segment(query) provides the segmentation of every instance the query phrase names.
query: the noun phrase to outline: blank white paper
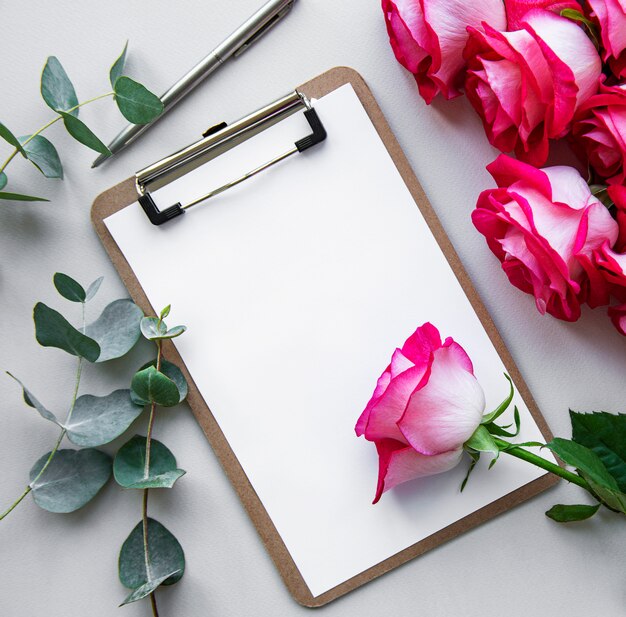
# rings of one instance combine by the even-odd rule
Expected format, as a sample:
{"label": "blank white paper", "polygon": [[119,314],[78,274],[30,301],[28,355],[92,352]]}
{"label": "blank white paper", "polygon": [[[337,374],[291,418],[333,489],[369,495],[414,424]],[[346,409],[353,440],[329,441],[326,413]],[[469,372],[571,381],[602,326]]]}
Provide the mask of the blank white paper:
{"label": "blank white paper", "polygon": [[[175,342],[191,374],[313,594],[317,596],[542,475],[542,471],[506,455],[488,472],[485,463],[476,469],[463,493],[458,492],[468,462],[443,475],[414,481],[387,492],[376,506],[371,504],[375,492],[378,462],[374,444],[355,438],[354,427],[392,353],[420,325],[428,320],[463,346],[473,360],[476,375],[485,390],[490,411],[507,395],[506,370],[351,86],[346,85],[314,103],[329,135],[325,143],[294,157],[160,227],[152,226],[137,203],[105,219],[108,227],[156,310],[172,303],[171,324],[186,324],[189,331]],[[311,130],[300,112],[153,194],[160,208],[197,197],[285,151]],[[516,400],[523,421],[519,441],[544,440],[519,394]]]}

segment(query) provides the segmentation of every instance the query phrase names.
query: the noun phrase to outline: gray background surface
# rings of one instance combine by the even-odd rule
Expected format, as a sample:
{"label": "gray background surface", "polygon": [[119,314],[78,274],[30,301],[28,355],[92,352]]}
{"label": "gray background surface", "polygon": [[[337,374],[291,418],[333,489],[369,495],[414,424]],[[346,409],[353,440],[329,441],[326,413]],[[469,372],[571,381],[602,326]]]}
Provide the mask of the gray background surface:
{"label": "gray background surface", "polygon": [[[86,283],[103,274],[106,282],[91,309],[93,319],[105,303],[126,293],[92,229],[88,211],[95,196],[150,162],[196,139],[205,128],[222,119],[233,120],[334,65],[350,65],[360,72],[371,87],[555,435],[569,436],[568,409],[623,411],[626,341],[615,332],[602,310],[585,311],[577,325],[539,316],[532,299],[511,287],[469,217],[479,191],[492,185],[484,166],[496,155],[485,139],[478,119],[464,98],[427,107],[417,94],[413,79],[396,62],[389,47],[378,1],[301,0],[285,23],[230,66],[223,68],[130,149],[99,170],[89,170],[94,155],[55,127],[46,133],[60,151],[66,170],[65,182],[47,181],[20,159],[10,165],[11,189],[49,196],[48,204],[5,204],[0,206],[0,287],[3,328],[0,367],[21,376],[49,407],[63,413],[70,399],[75,362],[60,351],[40,348],[33,338],[32,307],[39,299],[72,314],[53,289],[51,275],[61,270]],[[533,616],[602,614],[608,617],[623,615],[626,598],[624,582],[625,535],[623,521],[606,512],[587,522],[567,527],[550,522],[542,513],[555,503],[585,500],[576,487],[563,484],[320,610],[323,615],[488,615]],[[108,68],[129,38],[129,73],[161,93],[260,5],[260,0],[153,2],[13,2],[2,3],[0,119],[19,135],[31,132],[50,119],[50,111],[39,98],[39,76],[47,55],[57,55],[76,85],[80,101],[108,90]],[[184,406],[160,414],[154,435],[168,444],[188,474],[174,489],[152,496],[150,512],[176,534],[185,549],[188,571],[180,584],[158,593],[161,616],[304,615],[308,611],[292,601],[188,407]],[[120,545],[140,517],[140,493],[122,491],[111,483],[90,505],[73,515],[52,515],[37,508],[28,497],[0,526],[0,616],[13,617],[85,615],[141,617],[151,614],[147,602],[116,609],[127,592],[117,581],[116,562]],[[30,465],[56,441],[56,429],[23,404],[18,387],[8,378],[0,378],[2,408],[0,438],[0,500],[3,508],[24,489]],[[127,360],[86,370],[82,391],[102,395],[127,383],[133,369],[150,356],[149,346],[138,346]],[[106,142],[125,124],[110,102],[104,101],[84,109],[82,116]],[[2,160],[9,150],[0,143]]]}

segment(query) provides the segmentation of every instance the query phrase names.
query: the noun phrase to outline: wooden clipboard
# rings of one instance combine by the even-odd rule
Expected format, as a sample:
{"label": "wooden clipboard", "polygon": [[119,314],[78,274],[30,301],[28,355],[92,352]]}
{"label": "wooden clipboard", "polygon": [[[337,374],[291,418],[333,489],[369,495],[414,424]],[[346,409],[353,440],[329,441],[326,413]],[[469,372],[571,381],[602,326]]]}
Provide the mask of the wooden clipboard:
{"label": "wooden clipboard", "polygon": [[[539,478],[480,509],[317,597],[312,595],[279,534],[202,396],[194,383],[179,354],[170,342],[164,345],[165,356],[180,366],[190,385],[188,399],[190,406],[255,526],[287,587],[297,602],[307,607],[320,607],[433,548],[526,500],[558,482],[557,476],[547,475]],[[519,371],[471,282],[408,162],[365,81],[355,70],[344,67],[337,67],[299,86],[298,90],[310,98],[320,98],[346,84],[351,84],[447,259],[498,353],[501,357],[546,441],[552,440],[552,435]],[[130,178],[96,197],[92,210],[92,221],[98,235],[133,299],[146,314],[156,314],[141,285],[104,223],[104,219],[138,200],[134,178]]]}

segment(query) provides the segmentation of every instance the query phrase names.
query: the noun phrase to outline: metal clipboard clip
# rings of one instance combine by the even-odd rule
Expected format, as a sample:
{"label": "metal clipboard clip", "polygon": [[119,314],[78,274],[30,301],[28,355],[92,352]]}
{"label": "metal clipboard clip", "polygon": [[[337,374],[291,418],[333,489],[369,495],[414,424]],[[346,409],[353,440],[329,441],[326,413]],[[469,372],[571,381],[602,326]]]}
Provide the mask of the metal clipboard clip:
{"label": "metal clipboard clip", "polygon": [[[160,225],[184,213],[189,209],[212,198],[237,185],[293,155],[302,152],[326,140],[326,131],[317,113],[303,93],[294,92],[229,125],[222,123],[211,128],[203,134],[203,138],[187,147],[143,169],[135,174],[136,186],[139,196],[138,200],[152,224]],[[304,109],[304,114],[312,130],[310,134],[297,141],[291,149],[237,178],[200,196],[192,201],[185,204],[177,203],[160,211],[148,190],[149,185],[156,183],[161,186],[167,183],[166,178],[174,179],[180,177],[182,170],[198,164],[202,164],[220,155],[290,115]]]}

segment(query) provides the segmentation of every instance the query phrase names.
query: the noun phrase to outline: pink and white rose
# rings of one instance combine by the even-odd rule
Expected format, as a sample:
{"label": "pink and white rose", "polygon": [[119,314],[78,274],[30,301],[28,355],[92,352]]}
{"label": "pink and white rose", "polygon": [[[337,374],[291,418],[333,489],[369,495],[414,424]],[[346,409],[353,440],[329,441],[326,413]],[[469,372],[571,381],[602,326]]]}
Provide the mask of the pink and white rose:
{"label": "pink and white rose", "polygon": [[537,166],[543,165],[548,158],[549,140],[562,137],[569,131],[576,109],[597,91],[601,72],[601,61],[594,46],[582,29],[572,21],[544,9],[533,9],[525,14],[517,31],[503,32],[485,24],[484,31],[470,26],[468,30],[470,34],[464,54],[468,66],[465,88],[469,100],[481,118],[490,143],[503,152],[514,151],[519,159]]}
{"label": "pink and white rose", "polygon": [[588,4],[592,11],[591,15],[597,22],[600,28],[600,36],[603,50],[602,57],[609,65],[613,73],[618,77],[626,77],[626,0],[587,0]]}
{"label": "pink and white rose", "polygon": [[540,169],[502,154],[487,167],[499,187],[482,192],[472,217],[475,227],[486,237],[489,247],[502,263],[502,267],[512,284],[527,293],[535,295],[537,310],[567,321],[576,321],[581,314],[580,304],[586,302],[592,307],[607,304],[609,300],[606,282],[593,262],[594,252],[606,242],[613,246],[618,236],[618,226],[604,205],[592,195],[586,182],[574,168],[561,166]]}
{"label": "pink and white rose", "polygon": [[403,482],[416,478],[445,472],[456,466],[461,460],[464,445],[480,424],[485,405],[484,392],[474,376],[472,362],[462,347],[450,337],[442,343],[438,329],[429,323],[422,326],[394,353],[390,364],[380,377],[372,397],[359,419],[355,428],[357,436],[364,435],[366,439],[375,443],[379,458],[379,474],[374,504],[384,492]]}
{"label": "pink and white rose", "polygon": [[468,2],[464,0],[382,0],[382,7],[392,48],[398,61],[414,75],[421,95],[429,105],[438,92],[448,99],[460,96],[463,83],[465,62],[462,54],[468,35],[466,29],[469,25],[479,29],[484,20],[495,28],[505,30],[506,18],[502,0],[482,0],[478,2]]}
{"label": "pink and white rose", "polygon": [[623,184],[626,180],[626,84],[607,86],[602,84],[599,93],[591,97],[581,105],[576,115],[572,129],[571,138],[574,148],[583,155],[599,176],[611,184]]}
{"label": "pink and white rose", "polygon": [[539,8],[548,10],[556,14],[560,14],[563,9],[570,9],[578,11],[582,11],[581,5],[574,0],[567,0],[563,1],[557,0],[504,0],[506,10],[508,27],[507,30],[512,31],[521,29],[524,16],[531,10]]}

